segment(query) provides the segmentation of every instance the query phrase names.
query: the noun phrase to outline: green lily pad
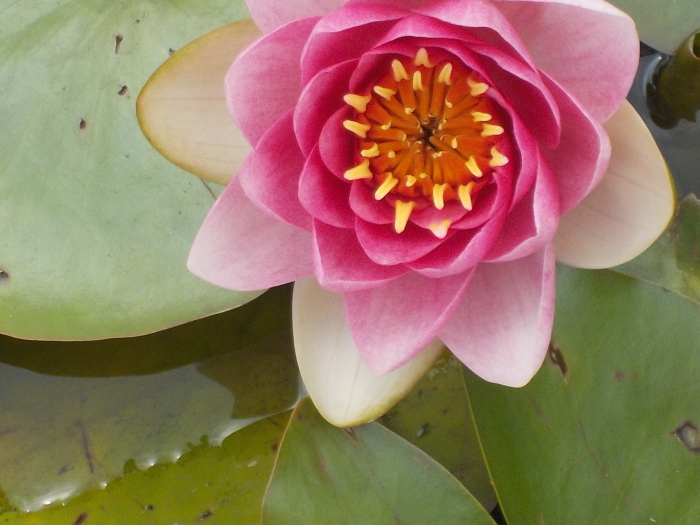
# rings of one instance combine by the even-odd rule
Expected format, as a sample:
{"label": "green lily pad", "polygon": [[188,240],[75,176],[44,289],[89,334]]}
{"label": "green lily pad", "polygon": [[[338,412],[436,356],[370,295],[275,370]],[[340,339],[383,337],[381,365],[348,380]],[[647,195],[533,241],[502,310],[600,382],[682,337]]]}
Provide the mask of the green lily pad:
{"label": "green lily pad", "polygon": [[689,34],[700,28],[700,11],[696,0],[659,0],[655,1],[645,0],[608,0],[613,4],[630,15],[635,21],[641,40],[657,49],[670,53],[674,51]]}
{"label": "green lily pad", "polygon": [[135,114],[136,96],[152,72],[176,49],[211,29],[248,16],[242,0],[178,0],[118,2],[111,0],[54,1],[48,2],[13,2],[0,9],[0,119],[3,129],[0,151],[1,236],[0,241],[0,332],[29,339],[95,339],[148,333],[237,306],[255,297],[256,293],[237,293],[214,288],[188,273],[186,264],[189,248],[200,225],[221,188],[209,185],[166,162],[148,143],[140,131]]}
{"label": "green lily pad", "polygon": [[188,523],[255,525],[260,523],[261,505],[278,446],[291,413],[287,412],[258,422],[228,437],[218,446],[209,446],[205,443],[193,447],[172,464],[154,466],[143,471],[136,471],[131,462],[124,465],[124,477],[109,484],[103,489],[91,490],[63,506],[27,514],[15,512],[1,514],[2,523],[9,525],[68,525],[98,523],[102,525]]}
{"label": "green lily pad", "polygon": [[462,365],[449,351],[445,351],[423,378],[405,398],[381,418],[381,422],[389,429],[426,453],[453,474],[486,509],[493,509],[498,502],[486,467],[474,425],[461,371]]}
{"label": "green lily pad", "polygon": [[0,483],[0,512],[13,507],[26,512],[73,498],[85,490],[107,484],[120,477],[127,460],[142,470],[156,463],[171,463],[205,434],[213,445],[259,418],[286,409],[298,399],[299,383],[291,336],[290,301],[291,286],[270,291],[239,309],[139,338],[91,342],[32,342],[0,336]]}
{"label": "green lily pad", "polygon": [[700,515],[697,482],[700,477],[700,409],[697,400],[700,395],[700,314],[697,291],[697,241],[700,210],[695,200],[685,200],[673,229],[637,261],[618,269],[594,272],[558,267],[557,309],[550,356],[530,385],[518,390],[488,384],[466,371],[467,384],[480,438],[508,525],[542,523],[583,524],[694,523]]}
{"label": "green lily pad", "polygon": [[267,525],[313,524],[318,525],[354,525],[362,523],[377,525],[423,525],[437,523],[444,525],[493,525],[493,520],[464,487],[442,467],[428,456],[377,423],[346,429],[337,428],[326,422],[308,399],[302,401],[292,414],[264,501],[262,524]]}

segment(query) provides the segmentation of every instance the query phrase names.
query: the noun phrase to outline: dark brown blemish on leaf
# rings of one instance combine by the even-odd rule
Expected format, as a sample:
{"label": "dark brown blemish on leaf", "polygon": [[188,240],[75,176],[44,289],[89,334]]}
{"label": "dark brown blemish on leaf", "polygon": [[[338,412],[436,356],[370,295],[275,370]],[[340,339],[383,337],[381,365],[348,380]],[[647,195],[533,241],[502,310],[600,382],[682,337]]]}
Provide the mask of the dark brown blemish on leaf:
{"label": "dark brown blemish on leaf", "polygon": [[85,130],[87,126],[87,122],[85,119],[81,118],[80,118],[78,122],[78,126],[79,130]]}
{"label": "dark brown blemish on leaf", "polygon": [[120,89],[119,88],[118,95],[123,96],[127,94],[128,92],[128,87],[125,85],[123,85]]}
{"label": "dark brown blemish on leaf", "polygon": [[213,512],[211,510],[207,510],[200,516],[199,521],[203,521],[208,519],[209,518],[213,515]]}
{"label": "dark brown blemish on leaf", "polygon": [[169,48],[168,53],[171,57],[175,52],[173,48]]}
{"label": "dark brown blemish on leaf", "polygon": [[674,430],[670,435],[675,435],[678,439],[691,453],[700,454],[700,435],[696,426],[690,421],[686,421]]}
{"label": "dark brown blemish on leaf", "polygon": [[88,513],[84,512],[82,512],[73,523],[73,525],[81,525],[85,523],[87,521],[88,517]]}
{"label": "dark brown blemish on leaf", "polygon": [[122,43],[124,39],[124,37],[120,34],[116,34],[115,37],[115,54],[118,54]]}
{"label": "dark brown blemish on leaf", "polygon": [[359,438],[356,433],[354,429],[351,427],[343,429],[348,435],[357,445],[361,445]]}
{"label": "dark brown blemish on leaf", "polygon": [[550,361],[559,368],[560,372],[566,381],[568,378],[568,366],[565,359],[563,354],[560,348],[552,343],[550,343],[548,354]]}
{"label": "dark brown blemish on leaf", "polygon": [[625,379],[626,375],[621,371],[620,370],[616,370],[614,374],[614,377],[615,381],[619,383],[620,382]]}
{"label": "dark brown blemish on leaf", "polygon": [[0,270],[0,282],[2,282],[8,280],[9,280],[10,276],[9,275],[6,271],[2,270]]}

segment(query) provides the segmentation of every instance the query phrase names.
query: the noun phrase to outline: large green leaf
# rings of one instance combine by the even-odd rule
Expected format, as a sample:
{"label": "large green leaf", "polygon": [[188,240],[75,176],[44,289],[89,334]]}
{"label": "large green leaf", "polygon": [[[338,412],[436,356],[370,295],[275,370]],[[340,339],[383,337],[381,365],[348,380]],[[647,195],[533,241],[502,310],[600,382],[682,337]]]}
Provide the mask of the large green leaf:
{"label": "large green leaf", "polygon": [[488,514],[454,477],[428,456],[378,424],[374,423],[348,429],[340,429],[327,423],[308,399],[299,404],[293,414],[283,440],[264,503],[262,522],[266,525],[310,524],[317,525],[355,525],[365,523],[375,525],[424,525],[428,524],[461,525],[494,524]]}
{"label": "large green leaf", "polygon": [[635,21],[641,40],[658,49],[669,53],[674,51],[688,35],[700,27],[700,11],[696,0],[675,0],[671,1],[665,0],[607,0],[619,8],[628,13]]}
{"label": "large green leaf", "polygon": [[388,428],[425,452],[452,473],[480,502],[486,509],[492,509],[496,504],[496,497],[486,468],[474,425],[461,371],[461,364],[449,351],[445,351],[431,369],[406,397],[381,418],[381,422]]}
{"label": "large green leaf", "polygon": [[128,459],[142,469],[157,463],[170,463],[205,434],[212,445],[259,417],[286,409],[298,399],[298,376],[292,344],[290,312],[291,287],[272,290],[243,307],[151,335],[136,338],[91,342],[32,342],[0,336],[0,487],[6,492],[5,501],[0,490],[0,512],[10,507],[33,511],[48,502],[60,502],[119,478]]}
{"label": "large green leaf", "polygon": [[250,300],[256,294],[221,291],[189,274],[185,266],[190,245],[219,189],[173,166],[152,149],[139,130],[135,114],[135,97],[151,73],[176,49],[209,30],[248,15],[241,0],[177,0],[120,2],[112,0],[13,1],[0,9],[0,159],[0,273],[0,333],[39,339],[90,339],[143,334],[221,311]]}
{"label": "large green leaf", "polygon": [[700,209],[694,199],[684,202],[674,228],[638,260],[619,269],[592,272],[559,266],[555,325],[549,359],[530,384],[519,390],[490,385],[467,372],[467,383],[479,434],[508,525],[614,523],[618,525],[648,523],[695,523],[700,513],[697,482],[700,477],[700,404],[700,324],[697,240],[700,229]]}
{"label": "large green leaf", "polygon": [[289,416],[289,412],[258,422],[226,438],[219,447],[209,446],[205,443],[193,447],[172,464],[154,466],[144,471],[136,471],[132,461],[123,466],[125,476],[100,489],[88,491],[66,505],[28,514],[9,512],[1,516],[2,523],[9,525],[53,525],[98,524],[103,525],[195,523],[249,525],[259,525],[263,496],[275,458],[277,449]]}

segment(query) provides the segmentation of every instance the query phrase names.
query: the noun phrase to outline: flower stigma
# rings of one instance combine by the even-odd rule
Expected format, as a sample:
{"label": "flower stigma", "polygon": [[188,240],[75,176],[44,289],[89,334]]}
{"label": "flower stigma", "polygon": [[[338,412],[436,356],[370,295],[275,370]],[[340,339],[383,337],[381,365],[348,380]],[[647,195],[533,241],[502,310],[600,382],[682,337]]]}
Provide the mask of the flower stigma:
{"label": "flower stigma", "polygon": [[[363,94],[346,94],[344,100],[354,111],[354,119],[345,120],[342,126],[356,138],[356,165],[345,171],[344,178],[349,181],[362,180],[371,186],[377,201],[384,200],[395,209],[394,230],[399,234],[405,230],[412,212],[431,206],[442,211],[448,203],[456,202],[469,212],[473,209],[478,194],[491,180],[494,170],[508,164],[509,160],[498,148],[506,132],[497,115],[495,105],[487,95],[490,88],[475,72],[445,60],[433,64],[426,48],[420,48],[412,62],[404,57],[392,59],[390,71]],[[446,237],[451,223],[445,219],[430,225],[429,229],[439,238]]]}

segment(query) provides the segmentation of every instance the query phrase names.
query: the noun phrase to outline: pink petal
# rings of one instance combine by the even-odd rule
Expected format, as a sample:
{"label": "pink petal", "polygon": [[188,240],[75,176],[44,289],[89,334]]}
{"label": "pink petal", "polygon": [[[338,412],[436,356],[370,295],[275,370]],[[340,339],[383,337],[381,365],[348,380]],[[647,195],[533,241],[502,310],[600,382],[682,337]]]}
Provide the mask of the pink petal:
{"label": "pink petal", "polygon": [[562,136],[558,149],[551,151],[543,151],[554,173],[559,188],[561,212],[562,214],[572,209],[599,183],[606,171],[611,153],[610,142],[604,128],[594,119],[586,109],[568,94],[553,80],[545,78],[560,107],[562,115]]}
{"label": "pink petal", "polygon": [[442,279],[430,279],[414,273],[410,273],[378,288],[347,293],[343,295],[350,330],[359,352],[365,362],[373,372],[379,375],[392,371],[407,362],[431,341],[451,316],[467,289],[473,272],[469,272]]}
{"label": "pink petal", "polygon": [[287,111],[295,106],[302,89],[299,60],[304,45],[318,18],[308,18],[291,23],[265,35],[240,54],[227,73],[225,81],[228,108],[237,124],[252,145],[256,145],[267,129]]}
{"label": "pink petal", "polygon": [[409,270],[403,266],[380,266],[369,259],[360,245],[355,234],[354,230],[335,228],[318,221],[314,221],[313,233],[315,273],[320,284],[328,290],[339,292],[346,292],[376,287],[404,274]]}
{"label": "pink petal", "polygon": [[349,93],[348,81],[357,64],[357,61],[348,61],[330,67],[317,74],[304,88],[299,98],[294,117],[294,127],[299,142],[299,146],[304,154],[308,155],[317,143],[324,125],[333,114],[340,108],[344,106],[343,96]]}
{"label": "pink petal", "polygon": [[311,255],[311,235],[306,231],[273,219],[258,209],[245,195],[236,177],[219,198],[205,220],[194,242],[188,261],[188,268],[197,276],[217,286],[237,290],[254,290],[267,288],[290,282],[313,274]]}
{"label": "pink petal", "polygon": [[538,66],[560,83],[584,105],[597,120],[605,121],[616,111],[625,98],[630,88],[637,69],[639,53],[639,42],[633,21],[627,15],[601,0],[495,0],[495,3],[511,22],[528,48]]}
{"label": "pink petal", "polygon": [[527,256],[539,250],[551,242],[556,232],[560,216],[558,189],[553,175],[546,161],[540,157],[539,168],[535,183],[528,194],[510,211],[496,242],[483,260],[488,261],[509,261]]}
{"label": "pink petal", "polygon": [[299,178],[305,163],[305,159],[298,147],[292,125],[293,111],[290,110],[276,122],[262,138],[253,152],[247,159],[239,171],[238,180],[247,197],[261,209],[272,216],[298,227],[310,230],[311,222],[309,214],[297,199]]}
{"label": "pink petal", "polygon": [[343,7],[322,18],[311,34],[301,60],[302,74],[305,83],[310,81],[317,73],[334,64],[349,60],[357,59],[364,53],[373,47],[375,42],[400,18],[407,14],[405,10],[378,4],[362,4],[350,9]]}
{"label": "pink petal", "polygon": [[[429,253],[445,241],[438,238],[430,232],[416,226],[409,222],[404,231],[400,235],[395,232],[393,225],[379,225],[364,221],[358,217],[356,221],[356,231],[360,244],[371,260],[380,265],[389,266],[411,262]],[[447,239],[454,233],[449,232]]]}
{"label": "pink petal", "polygon": [[247,7],[253,19],[258,27],[264,32],[269,32],[273,31],[281,26],[302,18],[317,16],[321,16],[338,8],[343,4],[343,0],[296,0],[293,2],[282,2],[278,0],[246,0]]}
{"label": "pink petal", "polygon": [[294,342],[297,360],[304,384],[318,409],[327,420],[336,426],[350,426],[362,424],[375,419],[383,414],[408,393],[429,369],[445,347],[439,340],[435,339],[413,359],[400,368],[381,376],[375,375],[362,360],[348,328],[342,296],[321,288],[313,277],[295,282],[292,307]]}
{"label": "pink petal", "polygon": [[332,226],[343,228],[354,228],[355,215],[349,205],[349,199],[350,185],[346,182],[340,180],[331,173],[323,163],[317,148],[315,148],[307,160],[299,180],[299,200],[302,206],[314,217]]}
{"label": "pink petal", "polygon": [[555,264],[553,250],[550,245],[529,257],[506,263],[486,263],[479,265],[470,286],[460,304],[439,335],[454,354],[477,375],[488,381],[514,387],[526,385],[541,366],[549,345],[553,321],[555,294]]}
{"label": "pink petal", "polygon": [[385,200],[377,201],[374,196],[374,190],[362,180],[354,181],[351,186],[349,202],[353,212],[361,219],[370,223],[381,225],[393,224],[395,216],[393,208],[389,206]]}
{"label": "pink petal", "polygon": [[355,165],[355,142],[354,138],[343,126],[343,121],[351,117],[351,108],[340,108],[325,124],[321,132],[318,143],[320,156],[327,168],[339,179],[347,182],[343,175],[345,171],[351,168]]}

